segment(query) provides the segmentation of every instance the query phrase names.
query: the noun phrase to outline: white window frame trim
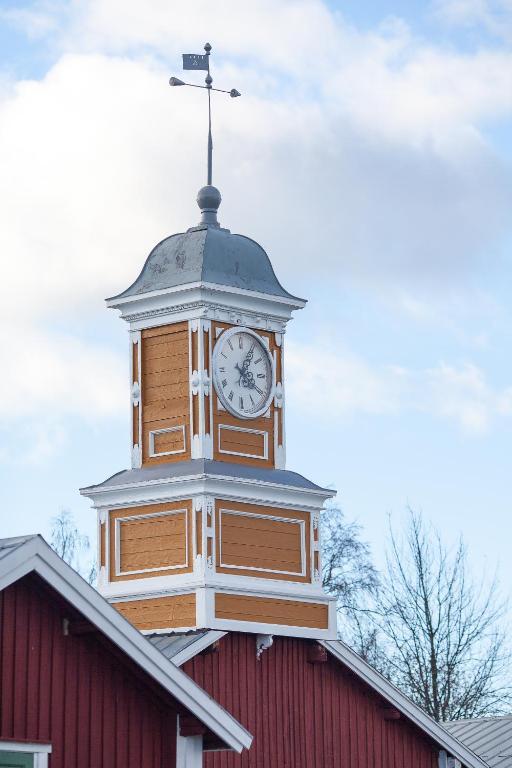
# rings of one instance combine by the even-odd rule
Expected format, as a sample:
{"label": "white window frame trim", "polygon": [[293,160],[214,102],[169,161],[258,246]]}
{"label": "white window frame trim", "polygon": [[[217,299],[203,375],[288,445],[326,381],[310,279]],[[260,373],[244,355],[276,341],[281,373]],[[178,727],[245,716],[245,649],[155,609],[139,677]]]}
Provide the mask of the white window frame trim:
{"label": "white window frame trim", "polygon": [[34,768],[47,768],[48,764],[48,756],[52,751],[52,746],[48,744],[13,742],[0,740],[0,754],[3,752],[18,752],[27,754],[31,754],[34,758]]}

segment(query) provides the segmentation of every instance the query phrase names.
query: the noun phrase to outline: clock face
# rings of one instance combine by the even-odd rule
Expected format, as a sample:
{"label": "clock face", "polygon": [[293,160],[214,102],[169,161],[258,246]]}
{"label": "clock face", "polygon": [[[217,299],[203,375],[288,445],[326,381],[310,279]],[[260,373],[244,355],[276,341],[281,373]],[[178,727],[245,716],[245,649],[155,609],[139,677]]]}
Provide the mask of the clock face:
{"label": "clock face", "polygon": [[213,369],[215,389],[222,405],[236,417],[248,419],[260,416],[268,409],[274,393],[274,374],[272,357],[267,347],[257,334],[247,328],[232,328],[222,333],[218,340],[213,353]]}

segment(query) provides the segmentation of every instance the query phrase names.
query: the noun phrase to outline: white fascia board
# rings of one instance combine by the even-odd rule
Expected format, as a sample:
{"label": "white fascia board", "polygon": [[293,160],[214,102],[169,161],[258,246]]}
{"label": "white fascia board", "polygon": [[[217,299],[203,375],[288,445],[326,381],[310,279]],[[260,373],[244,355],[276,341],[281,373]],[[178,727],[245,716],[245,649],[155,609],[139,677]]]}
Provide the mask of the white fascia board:
{"label": "white fascia board", "polygon": [[334,596],[326,594],[318,584],[302,583],[226,574],[213,573],[198,576],[192,573],[151,578],[113,582],[103,585],[101,594],[111,602],[140,599],[147,599],[188,593],[198,589],[206,589],[233,594],[242,594],[279,599],[335,604],[336,600]]}
{"label": "white fascia board", "polygon": [[230,476],[204,475],[178,477],[133,483],[111,487],[85,488],[80,490],[81,494],[91,499],[95,508],[109,507],[107,508],[125,507],[183,499],[205,494],[226,500],[231,500],[243,503],[258,503],[305,511],[316,511],[321,509],[326,500],[336,495],[335,491],[324,489],[308,489]]}
{"label": "white fascia board", "polygon": [[0,590],[31,572],[35,572],[49,584],[166,690],[188,709],[230,748],[238,752],[250,746],[252,739],[250,733],[194,682],[171,663],[136,629],[52,550],[41,536],[31,539],[0,560]]}
{"label": "white fascia board", "polygon": [[132,330],[200,316],[208,317],[208,309],[231,312],[241,312],[256,316],[264,316],[278,323],[285,323],[290,319],[292,311],[303,308],[306,304],[305,300],[280,296],[206,282],[195,282],[117,299],[107,299],[107,307],[119,309],[122,318],[130,322]]}
{"label": "white fascia board", "polygon": [[211,622],[211,628],[225,631],[282,636],[321,640],[328,641],[333,633],[326,629],[279,624],[272,624],[260,622],[252,622],[248,621],[213,619]]}
{"label": "white fascia board", "polygon": [[451,755],[461,761],[466,768],[488,768],[487,763],[481,759],[451,734],[439,723],[434,720],[389,681],[366,662],[357,654],[339,640],[325,640],[320,642],[332,655],[348,667],[358,678],[362,680],[400,711],[420,729],[427,734]]}

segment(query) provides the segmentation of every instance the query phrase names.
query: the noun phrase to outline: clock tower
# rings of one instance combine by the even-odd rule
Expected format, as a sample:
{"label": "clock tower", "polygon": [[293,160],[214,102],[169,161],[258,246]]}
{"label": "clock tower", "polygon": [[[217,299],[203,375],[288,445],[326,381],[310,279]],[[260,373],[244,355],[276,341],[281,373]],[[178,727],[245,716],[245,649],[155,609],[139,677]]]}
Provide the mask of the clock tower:
{"label": "clock tower", "polygon": [[285,468],[285,436],[284,335],[292,311],[303,308],[307,302],[288,293],[277,280],[268,256],[256,242],[220,226],[216,216],[222,197],[217,189],[209,184],[198,192],[201,223],[182,233],[165,238],[151,251],[136,281],[121,294],[107,300],[107,306],[117,309],[130,328],[131,467],[97,485],[82,489],[97,510],[99,538],[99,591],[142,632],[171,632],[206,628],[326,639],[336,637],[335,602],[321,588],[319,521],[321,508],[334,493]]}

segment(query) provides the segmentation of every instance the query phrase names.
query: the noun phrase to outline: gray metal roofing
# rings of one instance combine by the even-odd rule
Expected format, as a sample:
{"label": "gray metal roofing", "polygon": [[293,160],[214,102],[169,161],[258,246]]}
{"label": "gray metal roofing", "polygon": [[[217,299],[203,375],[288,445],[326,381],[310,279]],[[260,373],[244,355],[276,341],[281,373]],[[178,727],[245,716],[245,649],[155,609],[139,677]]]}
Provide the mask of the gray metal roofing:
{"label": "gray metal roofing", "polygon": [[0,539],[0,559],[8,555],[17,548],[22,545],[26,542],[33,538],[37,538],[37,534],[7,538]]}
{"label": "gray metal roofing", "polygon": [[166,658],[170,660],[180,652],[200,638],[208,634],[209,630],[198,630],[182,633],[157,634],[151,635],[146,635],[146,637]]}
{"label": "gray metal roofing", "polygon": [[297,298],[287,292],[280,284],[275,274],[268,256],[261,246],[251,239],[242,235],[232,234],[229,230],[213,226],[204,225],[190,229],[186,232],[169,236],[156,245],[149,255],[140,274],[132,285],[123,292],[115,296],[111,300],[134,296],[196,282],[213,283],[293,299]]}
{"label": "gray metal roofing", "polygon": [[465,744],[474,752],[487,762],[490,768],[512,768],[512,715],[469,719],[443,723],[444,727],[458,739]]}
{"label": "gray metal roofing", "polygon": [[154,482],[173,478],[201,476],[242,478],[242,479],[275,484],[301,489],[312,490],[325,490],[298,474],[288,470],[267,469],[232,463],[205,459],[194,459],[189,461],[164,463],[149,467],[138,469],[123,470],[97,485],[90,486],[80,490],[85,491],[102,488],[106,489],[144,482]]}

